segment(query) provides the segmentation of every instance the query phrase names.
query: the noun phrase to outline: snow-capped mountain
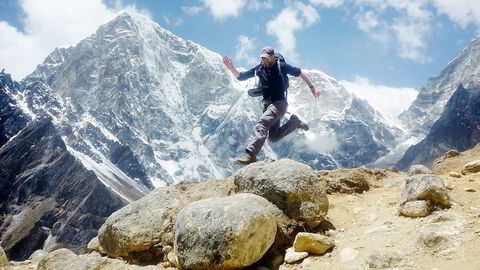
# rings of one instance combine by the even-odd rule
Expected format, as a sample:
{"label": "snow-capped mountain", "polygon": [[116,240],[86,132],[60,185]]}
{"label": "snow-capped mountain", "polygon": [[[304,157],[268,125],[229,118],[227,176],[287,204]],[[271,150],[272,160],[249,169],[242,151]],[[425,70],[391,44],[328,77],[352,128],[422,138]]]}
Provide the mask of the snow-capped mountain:
{"label": "snow-capped mountain", "polygon": [[[96,33],[70,48],[57,49],[22,82],[25,89],[19,98],[27,103],[33,117],[43,111],[50,115],[61,131],[68,149],[88,168],[93,170],[107,185],[116,187],[123,179],[142,192],[151,188],[150,181],[155,187],[186,180],[217,178],[229,175],[235,168],[230,160],[243,151],[243,147],[253,133],[253,127],[262,110],[261,100],[248,97],[245,90],[254,82],[238,82],[223,66],[221,56],[192,42],[179,38],[141,15],[124,13],[98,29]],[[281,143],[265,146],[260,157],[273,158],[289,157],[303,160],[318,169],[359,166],[373,162],[394,148],[403,132],[401,128],[367,103],[346,90],[334,79],[321,72],[304,70],[323,94],[316,100],[301,80],[292,78],[289,94],[290,112],[296,113],[310,123],[311,130],[304,134],[293,134]],[[118,193],[125,195],[122,188],[115,188]],[[324,142],[328,147],[319,147]]]}
{"label": "snow-capped mountain", "polygon": [[421,89],[416,99],[406,111],[402,113],[399,117],[405,126],[421,139],[427,135],[435,121],[440,118],[447,102],[461,83],[467,89],[478,86],[480,82],[480,37],[473,40],[463,51],[460,55],[449,63],[442,71],[439,76],[428,79],[426,86]]}

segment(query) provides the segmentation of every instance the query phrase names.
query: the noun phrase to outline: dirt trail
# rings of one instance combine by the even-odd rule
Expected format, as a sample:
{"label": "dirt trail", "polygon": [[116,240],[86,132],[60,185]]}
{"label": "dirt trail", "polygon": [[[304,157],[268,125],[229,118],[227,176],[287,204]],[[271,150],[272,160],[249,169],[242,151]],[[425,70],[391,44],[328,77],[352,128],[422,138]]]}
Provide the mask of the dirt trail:
{"label": "dirt trail", "polygon": [[[329,195],[330,207],[327,219],[335,226],[336,230],[331,231],[330,235],[336,243],[336,247],[332,252],[325,255],[308,257],[298,264],[292,265],[283,264],[280,268],[284,270],[303,269],[442,269],[469,269],[480,270],[480,178],[479,174],[457,178],[453,178],[446,175],[441,175],[446,186],[450,188],[452,207],[446,210],[438,211],[425,218],[410,218],[399,216],[397,212],[400,200],[400,196],[404,188],[405,173],[389,173],[388,177],[373,184],[377,186],[362,194],[349,195],[345,194],[335,194]],[[466,188],[473,188],[478,192],[466,192]]]}

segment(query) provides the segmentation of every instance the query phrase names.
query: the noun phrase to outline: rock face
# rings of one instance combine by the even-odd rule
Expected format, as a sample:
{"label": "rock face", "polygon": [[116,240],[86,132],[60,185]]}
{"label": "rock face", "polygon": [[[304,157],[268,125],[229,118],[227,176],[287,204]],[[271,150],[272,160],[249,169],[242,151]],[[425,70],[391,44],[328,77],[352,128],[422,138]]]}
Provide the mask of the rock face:
{"label": "rock face", "polygon": [[189,184],[185,183],[170,187],[156,189],[141,199],[130,204],[112,214],[101,227],[98,234],[99,242],[103,250],[110,256],[115,257],[120,256],[124,257],[128,256],[134,259],[138,259],[144,262],[152,263],[156,263],[161,260],[166,255],[162,248],[168,246],[173,246],[174,239],[173,230],[178,214],[182,208],[194,201],[207,198],[227,196],[233,188],[233,183],[229,180],[224,181],[212,181],[208,183]]}
{"label": "rock face", "polygon": [[[480,75],[479,62],[480,64],[480,38],[476,38],[463,50],[461,54],[448,64],[437,77],[430,78],[424,88],[421,89],[416,99],[411,105],[408,110],[402,113],[399,117],[403,125],[416,134],[420,134],[423,138],[433,128],[434,124],[439,118],[443,114],[445,106],[459,86],[461,84],[468,89],[478,86],[478,79]],[[448,130],[444,130],[451,134],[456,134],[458,131],[459,123]],[[469,110],[475,110],[472,106]]]}
{"label": "rock face", "polygon": [[478,128],[480,124],[480,86],[473,86],[470,88],[465,88],[460,84],[454,94],[452,95],[439,119],[434,123],[426,138],[419,143],[410,147],[400,161],[395,166],[403,171],[412,164],[422,164],[431,167],[434,160],[444,154],[451,149],[455,149],[462,151],[472,148],[480,142],[480,132]]}
{"label": "rock face", "polygon": [[0,147],[4,145],[7,141],[25,127],[30,119],[18,106],[17,101],[12,97],[18,91],[19,85],[17,82],[13,81],[10,75],[2,72],[0,75],[0,121]]}
{"label": "rock face", "polygon": [[[401,195],[400,214],[413,217],[424,216],[425,212],[431,213],[432,208],[446,208],[450,207],[450,200],[447,189],[444,185],[442,178],[434,175],[419,175],[415,176],[411,176],[406,179],[405,189]],[[416,202],[418,201],[428,201],[426,202]]]}
{"label": "rock face", "polygon": [[181,265],[187,269],[234,269],[248,266],[259,260],[267,251],[274,242],[277,231],[276,215],[282,214],[277,208],[265,199],[257,195],[244,193],[216,199],[207,199],[195,202],[189,205],[179,213],[175,226],[175,252]]}
{"label": "rock face", "polygon": [[49,118],[44,118],[33,121],[0,149],[0,217],[0,245],[4,247],[9,257],[15,260],[27,259],[35,250],[43,248],[50,250],[61,247],[67,247],[78,252],[86,251],[85,247],[89,240],[95,236],[97,230],[109,215],[125,204],[124,200],[111,192],[92,172],[88,170],[68,152],[62,139]]}
{"label": "rock face", "polygon": [[303,221],[309,226],[313,227],[319,224],[327,213],[328,209],[328,200],[326,194],[324,185],[314,171],[306,165],[292,160],[283,159],[272,162],[257,162],[243,168],[234,175],[235,188],[236,192],[244,192],[256,194],[265,198],[274,204],[284,212],[287,216],[296,220]]}

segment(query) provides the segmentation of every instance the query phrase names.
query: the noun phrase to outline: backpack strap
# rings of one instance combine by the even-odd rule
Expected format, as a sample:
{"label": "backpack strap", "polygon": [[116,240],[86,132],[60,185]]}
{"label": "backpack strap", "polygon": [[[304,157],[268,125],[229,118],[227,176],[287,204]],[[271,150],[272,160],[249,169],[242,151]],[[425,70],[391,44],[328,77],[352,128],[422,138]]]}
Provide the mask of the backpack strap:
{"label": "backpack strap", "polygon": [[279,74],[281,78],[283,87],[285,88],[283,89],[285,93],[285,98],[287,101],[288,95],[288,88],[286,86],[281,67],[281,62],[277,57],[277,63]]}

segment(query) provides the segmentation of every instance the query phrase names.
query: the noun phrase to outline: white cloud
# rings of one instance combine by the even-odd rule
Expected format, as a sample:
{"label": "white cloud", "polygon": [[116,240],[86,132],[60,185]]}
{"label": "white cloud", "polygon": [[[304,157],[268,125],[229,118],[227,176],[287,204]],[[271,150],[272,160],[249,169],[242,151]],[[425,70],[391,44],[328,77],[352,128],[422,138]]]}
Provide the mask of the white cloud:
{"label": "white cloud", "polygon": [[375,85],[366,78],[360,76],[356,76],[352,81],[340,81],[341,84],[345,86],[345,88],[352,92],[357,96],[368,101],[372,107],[373,107],[377,110],[384,112],[395,118],[402,112],[407,109],[414,100],[415,100],[418,93],[416,89],[407,87],[399,88],[391,87],[380,85]]}
{"label": "white cloud", "polygon": [[184,13],[188,15],[196,15],[200,13],[203,9],[203,7],[201,6],[182,6],[181,8]]}
{"label": "white cloud", "polygon": [[246,0],[202,0],[205,7],[209,9],[213,16],[217,19],[224,19],[231,16],[233,17],[237,17],[246,4]]}
{"label": "white cloud", "polygon": [[[88,1],[78,0],[65,1],[59,0],[47,0],[43,1],[31,0],[24,0],[19,2],[19,6],[23,9],[22,20],[24,24],[24,32],[10,25],[6,22],[0,22],[0,64],[0,68],[6,68],[6,72],[11,73],[15,80],[20,80],[34,70],[37,64],[42,63],[45,58],[57,47],[62,47],[74,45],[84,38],[94,33],[100,25],[112,19],[118,12],[121,7],[118,3],[116,8],[111,9],[104,5],[101,0],[92,0]],[[135,7],[128,7],[128,9],[135,10]]]}
{"label": "white cloud", "polygon": [[344,0],[310,0],[311,5],[312,4],[321,6],[329,8],[334,8],[339,6],[343,4],[344,2]]}
{"label": "white cloud", "polygon": [[247,6],[249,10],[257,11],[263,9],[271,9],[273,6],[273,0],[259,1],[261,0],[250,0]]}
{"label": "white cloud", "polygon": [[395,22],[391,27],[394,32],[398,42],[399,42],[399,55],[404,58],[410,59],[416,61],[420,63],[426,63],[431,61],[431,58],[425,55],[423,52],[427,48],[426,39],[430,32],[431,28],[429,24],[422,21],[412,21],[400,20]]}
{"label": "white cloud", "polygon": [[267,34],[271,35],[276,37],[280,48],[281,53],[294,60],[298,57],[295,51],[296,43],[295,32],[307,27],[318,21],[320,17],[314,7],[310,5],[306,5],[300,2],[294,2],[296,3],[282,10],[279,15],[276,15],[275,18],[267,23]]}
{"label": "white cloud", "polygon": [[256,47],[255,43],[255,39],[247,36],[242,35],[240,36],[239,36],[237,40],[238,42],[236,47],[237,51],[235,57],[235,61],[240,61],[244,60],[247,64],[252,65],[258,62],[259,62],[258,57],[254,57],[254,51]]}
{"label": "white cloud", "polygon": [[448,15],[451,20],[463,27],[465,27],[471,23],[475,24],[478,27],[480,27],[480,3],[476,0],[457,0],[453,1],[451,0],[432,0],[437,9],[438,13]]}

